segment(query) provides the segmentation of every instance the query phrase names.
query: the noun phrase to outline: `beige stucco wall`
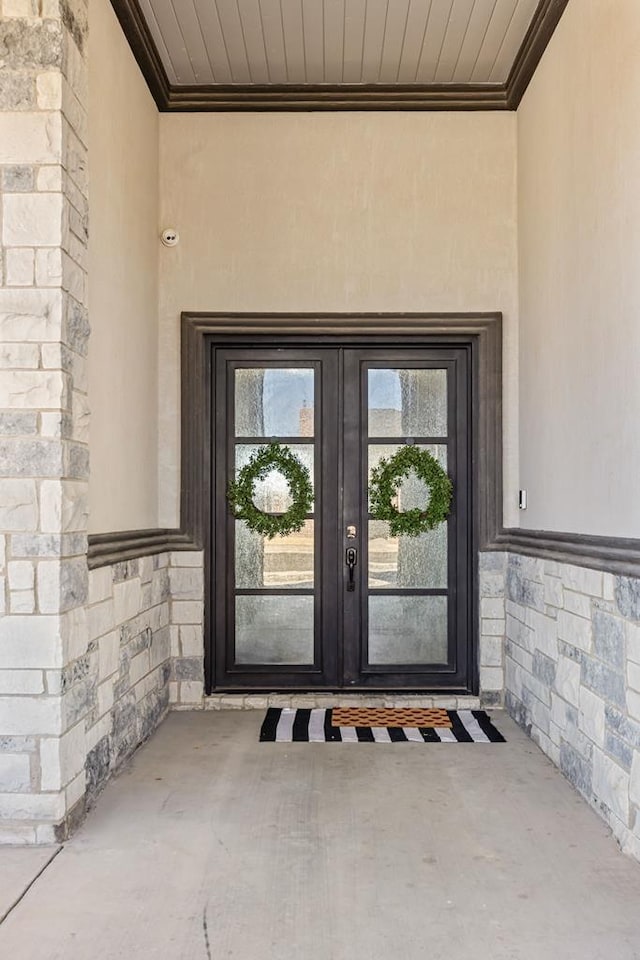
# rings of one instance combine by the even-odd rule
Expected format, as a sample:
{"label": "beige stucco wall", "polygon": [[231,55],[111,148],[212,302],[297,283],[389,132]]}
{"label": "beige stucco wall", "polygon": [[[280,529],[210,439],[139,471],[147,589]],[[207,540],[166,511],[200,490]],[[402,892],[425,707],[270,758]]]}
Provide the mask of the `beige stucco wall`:
{"label": "beige stucco wall", "polygon": [[518,111],[520,339],[520,480],[529,493],[529,509],[521,516],[522,527],[628,537],[640,537],[640,499],[637,492],[640,469],[640,266],[640,73],[637,68],[640,45],[640,6],[636,0],[576,0],[570,3]]}
{"label": "beige stucco wall", "polygon": [[90,178],[89,308],[91,332],[88,374],[91,414],[90,533],[157,526],[157,474],[158,230],[158,113],[108,0],[90,0],[89,112]]}
{"label": "beige stucco wall", "polygon": [[517,481],[516,166],[515,115],[491,113],[319,113],[309,114],[162,115],[160,119],[161,223],[179,230],[180,246],[160,252],[160,524],[173,526],[178,520],[179,370],[179,316],[181,311],[503,311],[505,315],[505,456],[508,520],[513,523]]}

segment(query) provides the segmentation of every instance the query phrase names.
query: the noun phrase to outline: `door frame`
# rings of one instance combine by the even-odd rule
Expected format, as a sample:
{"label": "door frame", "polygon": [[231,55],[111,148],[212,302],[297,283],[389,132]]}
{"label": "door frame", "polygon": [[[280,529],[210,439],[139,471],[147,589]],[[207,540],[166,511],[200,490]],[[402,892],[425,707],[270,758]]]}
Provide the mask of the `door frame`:
{"label": "door frame", "polygon": [[205,693],[210,694],[214,686],[213,625],[211,621],[212,545],[215,541],[213,522],[212,455],[213,426],[211,388],[213,347],[387,346],[401,348],[467,347],[470,355],[471,539],[469,582],[471,595],[469,689],[455,692],[477,694],[479,689],[479,612],[478,553],[494,540],[502,525],[502,313],[322,313],[279,314],[267,313],[183,313],[181,320],[181,527],[198,548],[204,549],[205,579],[204,624],[205,652]]}

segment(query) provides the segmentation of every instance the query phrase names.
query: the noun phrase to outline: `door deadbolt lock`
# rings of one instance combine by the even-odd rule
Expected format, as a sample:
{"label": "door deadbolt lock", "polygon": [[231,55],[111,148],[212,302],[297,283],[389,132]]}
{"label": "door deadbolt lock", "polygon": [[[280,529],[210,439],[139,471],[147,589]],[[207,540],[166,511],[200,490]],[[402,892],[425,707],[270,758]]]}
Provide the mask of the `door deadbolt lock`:
{"label": "door deadbolt lock", "polygon": [[348,525],[346,529],[346,539],[355,539],[357,535],[357,530],[355,525]]}

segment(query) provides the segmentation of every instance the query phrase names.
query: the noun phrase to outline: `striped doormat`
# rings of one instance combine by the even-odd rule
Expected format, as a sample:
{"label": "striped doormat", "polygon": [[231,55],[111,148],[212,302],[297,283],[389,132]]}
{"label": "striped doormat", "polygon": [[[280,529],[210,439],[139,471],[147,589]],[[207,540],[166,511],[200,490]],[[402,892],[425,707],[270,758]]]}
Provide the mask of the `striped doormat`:
{"label": "striped doormat", "polygon": [[478,710],[438,711],[446,715],[446,720],[436,720],[440,725],[436,726],[360,725],[334,725],[331,709],[317,708],[313,709],[269,708],[260,731],[260,742],[375,742],[379,743],[410,742],[505,742],[505,738],[493,725],[485,711]]}

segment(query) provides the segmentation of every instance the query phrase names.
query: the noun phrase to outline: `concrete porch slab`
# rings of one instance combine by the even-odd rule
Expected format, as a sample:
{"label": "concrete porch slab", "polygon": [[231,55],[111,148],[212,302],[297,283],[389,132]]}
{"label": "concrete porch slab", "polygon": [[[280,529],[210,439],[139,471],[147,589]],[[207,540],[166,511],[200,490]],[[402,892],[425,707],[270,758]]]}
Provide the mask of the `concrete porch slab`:
{"label": "concrete porch slab", "polygon": [[173,713],[120,777],[108,787],[85,825],[48,867],[0,927],[0,955],[28,960],[113,960],[120,958],[202,960],[372,960],[401,957],[405,960],[538,960],[546,955],[558,960],[637,960],[640,956],[640,866],[621,854],[605,826],[530,740],[502,714],[492,715],[509,740],[507,744],[258,744],[259,711]]}
{"label": "concrete porch slab", "polygon": [[29,886],[44,869],[61,848],[57,847],[35,847],[0,847],[0,922],[23,895]]}

